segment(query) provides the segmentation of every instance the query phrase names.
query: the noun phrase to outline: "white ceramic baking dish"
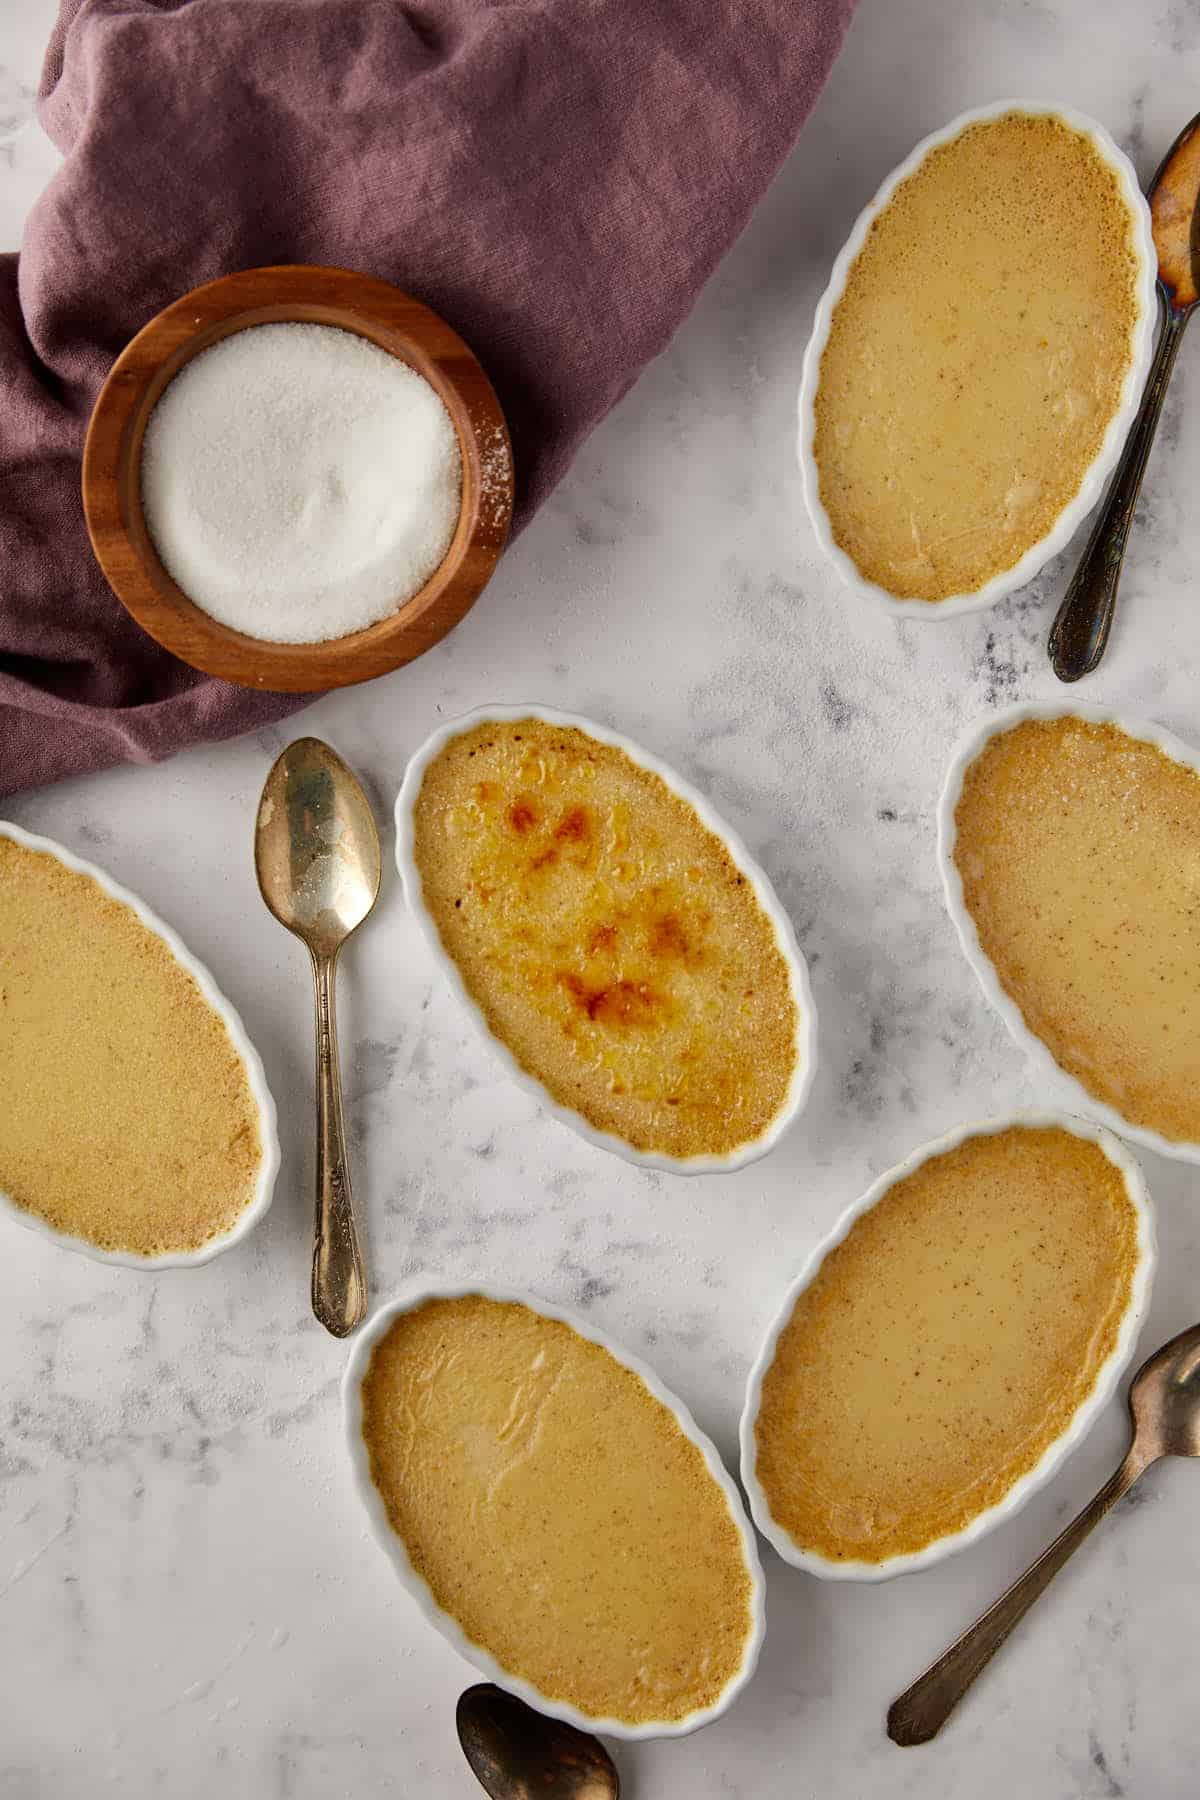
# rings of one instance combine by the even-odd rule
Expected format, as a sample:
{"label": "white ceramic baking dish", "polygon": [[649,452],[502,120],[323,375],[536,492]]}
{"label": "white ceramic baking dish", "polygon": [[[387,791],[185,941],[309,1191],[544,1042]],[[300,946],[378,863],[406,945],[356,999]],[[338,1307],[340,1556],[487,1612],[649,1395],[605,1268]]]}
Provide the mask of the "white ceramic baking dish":
{"label": "white ceramic baking dish", "polygon": [[[1065,547],[1080,523],[1098,500],[1132,424],[1149,371],[1157,319],[1156,264],[1149,210],[1131,163],[1101,124],[1069,107],[1019,99],[1006,99],[960,114],[941,129],[924,138],[886,180],[858,218],[833,267],[828,285],[818,304],[804,359],[800,392],[798,452],[805,503],[820,548],[847,587],[897,616],[934,621],[986,608],[1032,579],[1048,560]],[[1133,239],[1138,260],[1139,313],[1132,334],[1130,360],[1118,408],[1111,419],[1098,454],[1085,473],[1078,491],[1047,534],[1010,569],[999,573],[977,590],[935,602],[898,598],[862,576],[852,559],[834,541],[830,520],[820,497],[818,469],[814,453],[815,405],[821,363],[836,306],[844,293],[850,269],[873,223],[902,181],[912,174],[932,150],[958,136],[968,125],[1013,111],[1057,117],[1088,138],[1115,173],[1131,213]]]}
{"label": "white ceramic baking dish", "polygon": [[[665,1387],[647,1365],[578,1314],[525,1293],[478,1283],[409,1287],[373,1315],[354,1340],[342,1383],[344,1429],[353,1481],[366,1512],[370,1532],[427,1620],[470,1665],[538,1710],[588,1731],[626,1740],[684,1736],[715,1720],[731,1706],[755,1672],[765,1630],[765,1592],[756,1544],[739,1495],[713,1444],[699,1429],[687,1407]],[[739,1670],[714,1704],[677,1722],[630,1723],[587,1716],[568,1703],[548,1698],[528,1681],[505,1670],[487,1651],[468,1638],[457,1621],[440,1607],[410,1561],[403,1542],[389,1522],[383,1501],[372,1480],[362,1426],[361,1388],[374,1348],[399,1315],[415,1310],[430,1300],[458,1298],[469,1295],[524,1305],[540,1315],[565,1323],[583,1338],[597,1344],[641,1378],[651,1394],[671,1411],[686,1436],[695,1444],[726,1500],[740,1539],[751,1584],[751,1625]]]}
{"label": "white ceramic baking dish", "polygon": [[[767,877],[736,834],[716,813],[706,798],[657,758],[626,737],[587,718],[532,704],[481,707],[438,728],[416,752],[408,764],[396,805],[396,859],[408,903],[435,960],[479,1035],[510,1077],[538,1100],[547,1111],[583,1138],[638,1165],[685,1174],[733,1171],[759,1158],[773,1148],[804,1107],[814,1078],[817,1060],[817,1020],[807,968],[788,917]],[[423,903],[421,878],[414,857],[414,810],[427,767],[449,741],[485,721],[512,722],[530,718],[561,728],[573,727],[623,752],[636,764],[652,772],[694,810],[704,825],[720,839],[738,869],[744,874],[774,931],[777,945],[787,965],[798,1016],[796,1065],[785,1102],[766,1132],[727,1155],[684,1158],[634,1148],[616,1135],[596,1129],[577,1112],[560,1104],[492,1032],[454,962],[444,948],[435,922]]]}
{"label": "white ceramic baking dish", "polygon": [[[1157,1252],[1153,1213],[1141,1170],[1120,1143],[1102,1127],[1060,1113],[1021,1113],[965,1125],[915,1150],[907,1159],[881,1176],[841,1217],[826,1238],[812,1251],[783,1299],[750,1374],[740,1432],[741,1476],[756,1526],[786,1561],[824,1579],[876,1582],[923,1569],[972,1544],[1018,1512],[1035,1493],[1048,1482],[1072,1450],[1081,1442],[1114,1392],[1132,1356],[1149,1303]],[[1001,1501],[977,1515],[962,1530],[939,1538],[920,1551],[873,1562],[830,1559],[800,1547],[774,1518],[757,1474],[756,1426],[764,1376],[773,1359],[780,1334],[791,1318],[797,1299],[815,1278],[828,1253],[846,1237],[854,1223],[898,1183],[930,1159],[953,1149],[968,1139],[1022,1126],[1032,1128],[1059,1127],[1099,1146],[1121,1173],[1138,1221],[1138,1258],[1129,1301],[1114,1349],[1100,1369],[1091,1392],[1076,1411],[1065,1431],[1047,1447],[1037,1464],[1014,1484]]]}
{"label": "white ceramic baking dish", "polygon": [[964,902],[961,878],[954,860],[956,833],[955,815],[966,771],[990,740],[1024,721],[1076,717],[1091,723],[1113,725],[1131,737],[1147,741],[1181,764],[1200,773],[1200,754],[1171,733],[1151,723],[1131,719],[1109,709],[1087,704],[1023,703],[991,715],[971,730],[953,757],[939,801],[937,823],[937,854],[947,908],[965,956],[988,1002],[1001,1017],[1015,1041],[1027,1053],[1038,1076],[1055,1084],[1065,1103],[1101,1120],[1109,1129],[1163,1155],[1192,1163],[1200,1163],[1200,1143],[1167,1139],[1153,1129],[1133,1124],[1109,1104],[1097,1098],[1075,1077],[1060,1066],[1045,1043],[1027,1026],[1017,1002],[1003,989],[992,963],[981,946],[975,923]]}
{"label": "white ceramic baking dish", "polygon": [[188,950],[174,930],[159,918],[141,899],[112,879],[105,871],[78,856],[58,842],[31,833],[13,823],[0,821],[0,834],[32,850],[50,854],[69,869],[92,878],[107,896],[130,909],[167,947],[177,962],[193,977],[203,997],[224,1022],[243,1066],[258,1114],[262,1158],[253,1197],[230,1230],[193,1251],[142,1256],[127,1252],[106,1250],[86,1240],[57,1231],[37,1215],[17,1205],[0,1189],[0,1211],[21,1225],[60,1246],[109,1264],[152,1271],[203,1264],[242,1241],[257,1225],[270,1207],[280,1159],[275,1103],[268,1088],[262,1063],[236,1010],[217,987],[210,973]]}

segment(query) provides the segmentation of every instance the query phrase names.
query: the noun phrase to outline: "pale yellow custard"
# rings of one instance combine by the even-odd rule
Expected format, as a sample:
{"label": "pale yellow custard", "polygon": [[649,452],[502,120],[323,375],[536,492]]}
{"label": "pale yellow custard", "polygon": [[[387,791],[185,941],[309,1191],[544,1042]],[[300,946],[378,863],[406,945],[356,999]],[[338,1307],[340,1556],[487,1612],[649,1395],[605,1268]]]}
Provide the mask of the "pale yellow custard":
{"label": "pale yellow custard", "polygon": [[231,1229],[255,1195],[262,1155],[258,1108],[226,1024],[161,938],[89,876],[0,833],[0,1192],[60,1232],[105,1249],[147,1256],[195,1250]]}
{"label": "pale yellow custard", "polygon": [[1114,170],[1088,137],[1055,116],[1013,111],[972,125],[928,154],[875,217],[834,310],[815,401],[815,450],[820,496],[836,540],[863,576],[897,598],[936,601],[978,590],[1046,536],[1076,493],[1119,405],[1140,307],[1133,217]]}
{"label": "pale yellow custard", "polygon": [[1067,716],[1023,723],[990,739],[966,772],[956,811],[954,860],[963,884],[963,900],[1002,987],[1061,1066],[1130,1122],[1174,1140],[1200,1141],[1200,773],[1116,727]]}
{"label": "pale yellow custard", "polygon": [[414,810],[414,853],[425,903],[445,947],[494,1034],[559,1103],[637,1148],[682,1157],[729,1154],[764,1134],[787,1103],[797,1060],[798,1010],[789,971],[771,922],[723,843],[659,776],[581,730],[530,719],[477,724],[445,745],[426,770]]}
{"label": "pale yellow custard", "polygon": [[774,1518],[800,1548],[832,1560],[877,1563],[926,1548],[999,1502],[1069,1425],[1117,1343],[1137,1264],[1137,1217],[1121,1172],[1095,1143],[1058,1128],[1008,1128],[936,1155],[891,1187],[826,1256],[814,1280],[799,1297],[764,1377],[756,1426],[757,1474]]}
{"label": "pale yellow custard", "polygon": [[629,1723],[678,1722],[716,1702],[741,1670],[752,1629],[753,1584],[740,1533],[725,1495],[671,1410],[605,1348],[524,1305],[472,1296],[430,1300],[397,1318],[374,1349],[362,1384],[363,1432],[374,1483],[413,1566],[443,1610],[508,1672],[589,1716]]}

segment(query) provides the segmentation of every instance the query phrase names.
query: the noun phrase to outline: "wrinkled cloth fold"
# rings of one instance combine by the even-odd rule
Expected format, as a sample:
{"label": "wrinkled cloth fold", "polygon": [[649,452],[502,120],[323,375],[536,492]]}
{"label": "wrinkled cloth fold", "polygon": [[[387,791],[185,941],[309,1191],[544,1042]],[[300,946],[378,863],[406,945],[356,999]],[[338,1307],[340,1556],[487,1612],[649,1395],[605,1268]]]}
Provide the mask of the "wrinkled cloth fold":
{"label": "wrinkled cloth fold", "polygon": [[155,761],[192,742],[223,739],[295,711],[304,698],[250,692],[192,672],[146,638],[111,594],[90,552],[78,489],[85,423],[113,358],[155,312],[189,288],[235,269],[277,262],[319,262],[372,273],[413,292],[451,320],[487,367],[511,424],[518,477],[518,530],[560,479],[581,441],[670,337],[746,220],[810,110],[840,44],[854,0],[182,0],[64,0],[45,64],[39,116],[66,160],[30,215],[21,254],[0,261],[0,795],[124,760]]}

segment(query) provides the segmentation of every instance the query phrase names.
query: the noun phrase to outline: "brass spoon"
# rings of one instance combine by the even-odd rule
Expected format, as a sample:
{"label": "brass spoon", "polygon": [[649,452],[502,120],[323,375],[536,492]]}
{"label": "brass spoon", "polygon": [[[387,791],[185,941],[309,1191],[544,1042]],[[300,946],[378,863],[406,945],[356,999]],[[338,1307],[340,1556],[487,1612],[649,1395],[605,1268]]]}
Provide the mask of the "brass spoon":
{"label": "brass spoon", "polygon": [[256,825],[255,864],[261,894],[272,914],[310,949],[316,994],[317,1046],[317,1188],[311,1300],[316,1318],[336,1337],[345,1337],[363,1321],[367,1302],[367,1284],[355,1218],[344,1131],[336,1026],[335,974],[338,955],[345,940],[369,914],[377,898],[381,872],[380,843],[370,805],[354,774],[331,748],[316,738],[304,737],[290,744],[275,762],[264,785]]}
{"label": "brass spoon", "polygon": [[1200,1328],[1198,1324],[1178,1335],[1148,1359],[1133,1378],[1128,1397],[1134,1436],[1124,1461],[1103,1488],[1006,1593],[891,1705],[887,1717],[888,1736],[897,1744],[907,1746],[927,1742],[940,1730],[950,1713],[1035,1600],[1092,1529],[1154,1463],[1166,1456],[1200,1456]]}
{"label": "brass spoon", "polygon": [[1142,401],[1105,502],[1051,630],[1047,649],[1056,675],[1070,683],[1097,669],[1107,646],[1127,540],[1165,396],[1185,327],[1198,301],[1197,272],[1200,225],[1200,113],[1181,132],[1157,171],[1149,192],[1153,237],[1158,259],[1158,290],[1166,312],[1162,332]]}
{"label": "brass spoon", "polygon": [[483,1789],[495,1800],[619,1800],[620,1786],[615,1765],[597,1738],[570,1725],[542,1715],[516,1697],[487,1682],[471,1687],[460,1696],[456,1711],[457,1732],[466,1758]]}

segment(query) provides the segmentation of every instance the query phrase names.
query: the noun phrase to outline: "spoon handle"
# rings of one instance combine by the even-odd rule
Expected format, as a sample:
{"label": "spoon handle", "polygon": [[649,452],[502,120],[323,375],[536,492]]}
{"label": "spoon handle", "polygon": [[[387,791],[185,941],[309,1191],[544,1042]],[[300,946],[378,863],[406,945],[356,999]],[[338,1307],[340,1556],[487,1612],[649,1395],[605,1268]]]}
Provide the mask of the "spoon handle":
{"label": "spoon handle", "polygon": [[1072,682],[1094,671],[1104,655],[1112,621],[1125,550],[1147,462],[1176,356],[1189,313],[1168,309],[1146,389],[1111,486],[1051,630],[1047,649],[1056,675],[1062,682]]}
{"label": "spoon handle", "polygon": [[366,1277],[355,1218],[345,1139],[337,1037],[335,994],[336,957],[313,957],[316,996],[317,1048],[317,1183],[311,1302],[317,1319],[335,1337],[346,1337],[363,1320],[367,1302]]}
{"label": "spoon handle", "polygon": [[1148,1466],[1132,1446],[1123,1463],[1100,1491],[1016,1582],[939,1658],[893,1703],[887,1714],[887,1734],[897,1745],[910,1746],[927,1742],[935,1736],[961,1698],[1057,1572],[1110,1509],[1128,1491]]}

